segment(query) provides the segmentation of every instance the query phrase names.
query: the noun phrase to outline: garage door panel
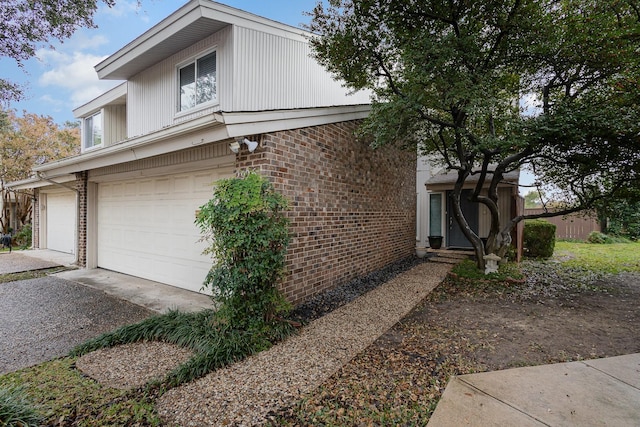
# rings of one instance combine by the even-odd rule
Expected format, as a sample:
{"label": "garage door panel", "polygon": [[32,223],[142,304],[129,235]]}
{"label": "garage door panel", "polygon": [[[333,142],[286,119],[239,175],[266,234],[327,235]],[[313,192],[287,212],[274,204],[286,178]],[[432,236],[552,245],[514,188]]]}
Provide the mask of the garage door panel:
{"label": "garage door panel", "polygon": [[205,171],[196,173],[173,175],[141,180],[101,183],[98,189],[98,266],[192,290],[198,292],[212,264],[211,256],[201,254],[208,244],[201,240],[200,232],[194,222],[197,209],[208,201],[212,194],[212,183],[219,179],[233,176],[230,168],[220,172]]}
{"label": "garage door panel", "polygon": [[174,192],[179,193],[183,193],[192,192],[192,177],[183,176],[179,176],[174,179]]}

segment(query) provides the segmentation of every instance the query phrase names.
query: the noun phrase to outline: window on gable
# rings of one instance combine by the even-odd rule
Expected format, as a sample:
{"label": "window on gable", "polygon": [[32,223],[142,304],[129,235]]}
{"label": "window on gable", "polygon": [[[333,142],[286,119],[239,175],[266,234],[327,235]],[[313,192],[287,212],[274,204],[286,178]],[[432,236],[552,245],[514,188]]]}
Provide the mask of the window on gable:
{"label": "window on gable", "polygon": [[100,112],[84,119],[84,148],[90,148],[102,145],[102,139],[103,135],[102,128],[102,113]]}
{"label": "window on gable", "polygon": [[193,62],[178,69],[179,91],[179,111],[184,111],[195,107],[201,104],[217,100],[216,69],[216,53],[215,51],[197,59]]}

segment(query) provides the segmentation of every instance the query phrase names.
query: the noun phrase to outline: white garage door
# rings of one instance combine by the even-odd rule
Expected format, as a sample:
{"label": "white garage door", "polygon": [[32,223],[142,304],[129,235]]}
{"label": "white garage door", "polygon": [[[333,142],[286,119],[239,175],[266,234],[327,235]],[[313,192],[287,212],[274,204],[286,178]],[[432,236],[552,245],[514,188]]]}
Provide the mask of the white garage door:
{"label": "white garage door", "polygon": [[48,193],[46,196],[46,245],[48,249],[68,253],[74,253],[75,243],[76,211],[76,197],[74,192],[69,191],[62,193]]}
{"label": "white garage door", "polygon": [[210,256],[201,254],[208,244],[199,240],[202,234],[194,222],[197,210],[212,197],[212,183],[219,179],[232,176],[232,168],[213,172],[209,171],[114,182],[100,183],[98,189],[98,242],[97,247],[99,267],[192,290],[199,291],[212,263]]}

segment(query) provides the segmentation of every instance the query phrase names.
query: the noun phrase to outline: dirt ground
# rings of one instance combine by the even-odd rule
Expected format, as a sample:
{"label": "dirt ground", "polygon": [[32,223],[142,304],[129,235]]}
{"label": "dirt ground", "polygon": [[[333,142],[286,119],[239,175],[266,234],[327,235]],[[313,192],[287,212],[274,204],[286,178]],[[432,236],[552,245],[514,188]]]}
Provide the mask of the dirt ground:
{"label": "dirt ground", "polygon": [[304,401],[300,406],[281,413],[280,422],[298,425],[327,425],[353,422],[357,425],[425,425],[451,375],[613,356],[640,352],[640,274],[630,273],[598,278],[583,272],[565,271],[558,264],[529,262],[523,266],[529,278],[526,282],[509,285],[480,287],[445,281],[409,315],[333,376],[331,380]]}
{"label": "dirt ground", "polygon": [[411,325],[455,330],[464,335],[469,345],[475,348],[473,359],[487,370],[495,370],[521,366],[605,357],[640,352],[640,274],[623,274],[602,280],[582,289],[569,288],[559,289],[554,293],[523,299],[517,294],[476,296],[454,295],[449,299],[440,301],[434,296],[405,320],[405,324],[388,334],[400,333],[404,337],[412,333]]}

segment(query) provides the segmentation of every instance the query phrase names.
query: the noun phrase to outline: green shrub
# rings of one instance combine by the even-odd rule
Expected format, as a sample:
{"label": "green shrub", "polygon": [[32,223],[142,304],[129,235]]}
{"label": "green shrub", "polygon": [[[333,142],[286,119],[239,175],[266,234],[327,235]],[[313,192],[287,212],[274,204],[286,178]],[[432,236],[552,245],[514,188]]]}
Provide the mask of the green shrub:
{"label": "green shrub", "polygon": [[524,230],[524,255],[531,258],[549,258],[553,255],[555,244],[555,239],[556,227],[555,225],[543,220],[538,219],[536,220],[529,220],[525,221]]}
{"label": "green shrub", "polygon": [[594,231],[588,235],[587,242],[597,244],[602,244],[607,243],[607,240],[608,236],[600,232]]}
{"label": "green shrub", "polygon": [[628,243],[629,239],[623,237],[613,236],[599,232],[594,231],[589,234],[587,238],[587,243],[598,244],[605,244],[624,243]]}
{"label": "green shrub", "polygon": [[286,250],[290,240],[287,217],[283,214],[288,205],[285,198],[276,192],[270,182],[255,172],[249,172],[244,177],[222,180],[215,185],[213,198],[202,207],[195,221],[211,244],[207,252],[213,254],[214,264],[205,280],[204,287],[210,288],[215,299],[220,303],[219,316],[232,327],[246,330],[260,328],[291,308],[276,286],[284,275]]}
{"label": "green shrub", "polygon": [[8,389],[10,388],[0,388],[0,426],[17,426],[24,427],[39,426],[41,423],[41,417],[32,404],[25,396],[22,390],[18,388]]}
{"label": "green shrub", "polygon": [[275,192],[271,184],[255,173],[249,173],[242,178],[223,180],[216,185],[213,198],[198,213],[196,223],[212,244],[206,252],[213,255],[214,263],[203,286],[213,290],[213,297],[219,304],[218,310],[204,310],[197,313],[172,312],[150,318],[133,325],[129,325],[91,340],[77,347],[71,352],[71,356],[79,356],[100,348],[112,347],[120,344],[144,341],[165,341],[192,349],[195,353],[189,360],[176,368],[156,385],[173,387],[203,376],[214,370],[269,348],[292,333],[295,328],[284,317],[290,305],[275,286],[284,274],[286,249],[289,242],[288,221],[284,215],[286,200]]}
{"label": "green shrub", "polygon": [[27,249],[31,246],[32,240],[32,228],[31,224],[25,224],[16,235],[14,238],[14,242],[22,249]]}

